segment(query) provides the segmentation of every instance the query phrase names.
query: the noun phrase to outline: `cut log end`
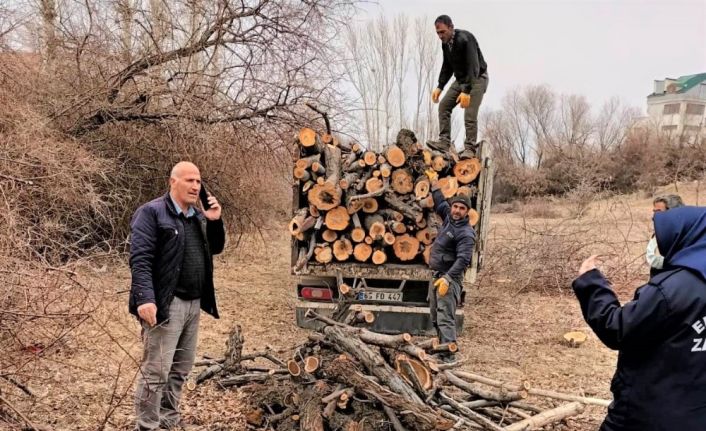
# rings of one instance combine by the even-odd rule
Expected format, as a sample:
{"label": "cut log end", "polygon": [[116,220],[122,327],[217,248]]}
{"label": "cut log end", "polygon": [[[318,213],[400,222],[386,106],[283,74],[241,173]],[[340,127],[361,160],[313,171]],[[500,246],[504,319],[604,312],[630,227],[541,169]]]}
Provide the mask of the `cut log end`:
{"label": "cut log end", "polygon": [[295,377],[301,375],[301,368],[298,363],[294,360],[289,359],[287,363],[287,369],[290,375],[295,376]]}
{"label": "cut log end", "polygon": [[414,190],[414,183],[413,178],[410,172],[406,169],[397,169],[392,172],[391,179],[391,186],[394,191],[402,195],[410,193]]}
{"label": "cut log end", "polygon": [[365,240],[366,234],[365,230],[361,227],[357,227],[352,230],[350,234],[351,234],[351,238],[354,242],[359,243],[363,242]]}
{"label": "cut log end", "polygon": [[304,371],[310,374],[314,372],[318,369],[320,365],[320,359],[314,356],[310,356],[304,359]]}
{"label": "cut log end", "polygon": [[326,213],[325,219],[325,223],[328,228],[335,231],[340,231],[345,230],[348,226],[350,220],[350,216],[346,207],[339,206],[332,209]]}
{"label": "cut log end", "polygon": [[416,199],[422,199],[428,197],[430,192],[430,185],[429,181],[421,179],[423,180],[418,180],[414,187],[414,191]]}
{"label": "cut log end", "polygon": [[403,166],[406,160],[406,157],[402,149],[395,145],[392,145],[388,147],[385,155],[388,163],[394,167],[398,167]]}
{"label": "cut log end", "polygon": [[371,214],[377,212],[379,205],[376,199],[374,198],[367,198],[363,200],[363,206],[362,208],[363,212],[367,214]]}
{"label": "cut log end", "polygon": [[385,263],[387,260],[387,256],[386,254],[383,250],[379,249],[373,252],[372,257],[372,262],[377,265],[381,265]]}
{"label": "cut log end", "polygon": [[404,234],[396,238],[396,240],[393,246],[394,254],[402,261],[407,261],[411,260],[415,258],[419,251],[419,240],[413,237],[408,234]]}
{"label": "cut log end", "polygon": [[330,210],[340,205],[341,199],[341,191],[337,184],[333,184],[328,182],[322,182],[324,183],[314,185],[307,195],[309,203],[318,209],[324,211]]}
{"label": "cut log end", "polygon": [[316,133],[313,129],[305,128],[300,129],[298,137],[300,145],[307,148],[312,147],[316,144]]}
{"label": "cut log end", "polygon": [[583,332],[579,331],[571,331],[563,334],[563,339],[566,344],[571,347],[578,347],[584,343],[587,339],[587,335]]}
{"label": "cut log end", "polygon": [[475,180],[480,172],[481,168],[480,160],[476,158],[471,158],[469,159],[461,160],[454,165],[453,172],[459,183],[464,184],[468,184]]}
{"label": "cut log end", "polygon": [[439,179],[438,184],[444,197],[448,199],[449,198],[455,195],[458,189],[458,182],[456,178],[451,176]]}
{"label": "cut log end", "polygon": [[370,257],[372,253],[372,247],[364,242],[355,245],[353,254],[355,259],[360,262],[366,262]]}
{"label": "cut log end", "polygon": [[475,227],[479,221],[480,220],[480,216],[478,212],[475,209],[471,208],[468,213],[469,223],[470,225]]}
{"label": "cut log end", "polygon": [[334,231],[330,229],[327,229],[322,232],[322,239],[327,242],[332,243],[337,239],[338,234]]}

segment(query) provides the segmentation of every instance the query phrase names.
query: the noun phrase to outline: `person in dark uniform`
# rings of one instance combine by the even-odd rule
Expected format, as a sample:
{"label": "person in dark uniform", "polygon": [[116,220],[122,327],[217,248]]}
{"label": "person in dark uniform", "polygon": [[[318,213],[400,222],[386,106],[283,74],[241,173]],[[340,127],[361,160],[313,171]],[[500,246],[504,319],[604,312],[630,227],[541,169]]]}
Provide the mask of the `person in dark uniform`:
{"label": "person in dark uniform", "polygon": [[573,289],[579,301],[584,318],[598,337],[607,347],[619,351],[617,369],[610,386],[614,397],[600,431],[647,431],[706,430],[706,208],[694,207],[681,207],[654,214],[655,235],[659,251],[664,258],[664,268],[635,292],[633,300],[621,306],[607,278],[597,269],[598,257],[593,255],[581,264],[578,277],[573,283]]}

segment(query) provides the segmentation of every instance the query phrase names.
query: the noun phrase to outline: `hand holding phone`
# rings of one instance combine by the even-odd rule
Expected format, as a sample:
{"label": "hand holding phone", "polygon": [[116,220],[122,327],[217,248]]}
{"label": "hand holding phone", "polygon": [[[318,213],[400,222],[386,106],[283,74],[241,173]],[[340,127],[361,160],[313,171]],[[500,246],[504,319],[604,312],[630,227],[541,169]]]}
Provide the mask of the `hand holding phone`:
{"label": "hand holding phone", "polygon": [[202,206],[204,210],[205,211],[209,210],[211,205],[210,204],[208,200],[209,195],[207,191],[206,190],[205,185],[202,181],[201,186],[199,193],[199,196]]}

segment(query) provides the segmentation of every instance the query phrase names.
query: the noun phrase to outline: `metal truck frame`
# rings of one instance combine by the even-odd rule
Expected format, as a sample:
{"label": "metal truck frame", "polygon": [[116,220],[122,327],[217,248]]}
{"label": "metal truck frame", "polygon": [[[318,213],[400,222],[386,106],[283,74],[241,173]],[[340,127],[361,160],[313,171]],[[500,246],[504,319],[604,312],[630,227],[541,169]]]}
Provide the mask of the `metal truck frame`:
{"label": "metal truck frame", "polygon": [[[375,316],[375,320],[369,327],[372,331],[391,334],[408,333],[415,335],[436,335],[431,322],[427,297],[432,281],[432,271],[424,264],[388,264],[378,265],[354,262],[342,262],[323,264],[310,262],[298,272],[294,271],[298,253],[294,239],[292,245],[292,273],[296,276],[294,285],[296,296],[296,321],[298,326],[309,329],[317,329],[321,324],[304,316],[308,309],[329,317],[339,302],[339,285],[344,283],[351,287],[364,289],[364,295],[360,294],[352,302],[364,311],[371,311]],[[482,168],[479,175],[477,195],[471,201],[480,217],[475,229],[477,236],[471,263],[464,277],[463,299],[468,289],[475,283],[478,272],[482,267],[486,239],[490,226],[489,221],[494,169],[488,143],[480,142],[479,155]],[[302,290],[307,288],[328,288],[330,299],[318,300],[303,298]],[[456,313],[457,328],[460,335],[464,322],[463,300]],[[293,189],[294,209],[299,207],[299,192],[296,184]]]}

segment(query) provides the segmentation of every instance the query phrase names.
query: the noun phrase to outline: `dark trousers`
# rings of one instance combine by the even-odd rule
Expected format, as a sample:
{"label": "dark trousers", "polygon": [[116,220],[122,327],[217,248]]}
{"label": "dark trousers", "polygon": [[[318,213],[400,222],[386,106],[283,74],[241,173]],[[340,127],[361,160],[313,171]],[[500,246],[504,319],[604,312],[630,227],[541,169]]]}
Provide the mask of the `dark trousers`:
{"label": "dark trousers", "polygon": [[440,343],[456,342],[457,333],[455,316],[456,308],[460,302],[461,294],[461,286],[455,280],[451,280],[448,292],[443,296],[439,296],[435,287],[430,282],[429,301],[430,317],[433,325],[436,330]]}
{"label": "dark trousers", "polygon": [[[486,73],[476,80],[470,93],[471,99],[470,105],[464,112],[465,135],[464,150],[470,150],[475,152],[477,145],[478,123],[478,115],[480,106],[488,85],[488,77]],[[445,95],[440,102],[439,107],[439,124],[440,130],[439,137],[439,141],[443,144],[449,145],[451,140],[451,114],[454,108],[457,104],[456,100],[461,93],[461,87],[455,80],[448,89]]]}

